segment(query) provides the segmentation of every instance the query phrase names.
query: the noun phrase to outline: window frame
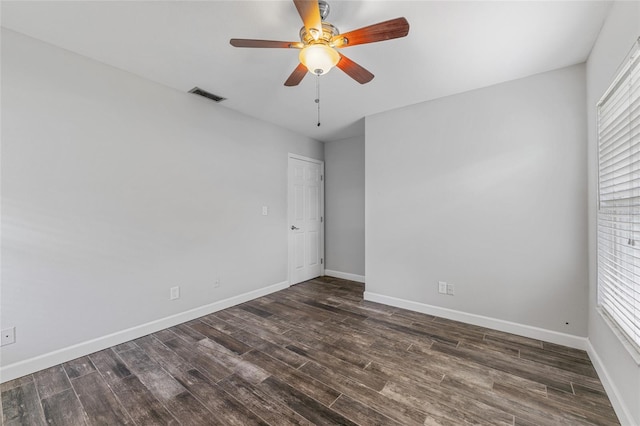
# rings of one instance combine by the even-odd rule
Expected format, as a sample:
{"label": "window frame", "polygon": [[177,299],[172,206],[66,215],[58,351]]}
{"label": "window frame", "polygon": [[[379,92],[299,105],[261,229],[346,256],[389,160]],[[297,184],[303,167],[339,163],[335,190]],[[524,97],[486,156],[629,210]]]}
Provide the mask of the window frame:
{"label": "window frame", "polygon": [[[596,105],[597,141],[597,199],[596,232],[596,299],[598,311],[640,366],[640,206],[632,202],[640,200],[640,165],[634,164],[640,157],[640,131],[631,126],[637,124],[640,129],[640,38],[638,38],[622,64],[618,69],[612,82]],[[630,193],[627,197],[615,198],[615,189],[605,194],[601,180],[603,173],[611,164],[603,167],[602,151],[613,146],[615,140],[608,146],[602,142],[610,142],[609,138],[602,138],[605,132],[601,130],[602,120],[601,110],[604,106],[612,110],[622,110],[606,118],[628,120],[629,127],[620,143],[620,148],[613,147],[606,158],[612,160],[624,153],[623,159],[619,162],[628,161],[627,169],[620,171],[623,167],[615,167],[613,171],[619,171],[628,185]],[[630,295],[620,296],[619,292],[626,284],[616,279],[621,275],[624,268],[620,263],[627,261],[626,265],[632,265]],[[621,324],[625,321],[612,302],[602,303],[611,300],[624,302],[628,299],[631,307],[631,326]],[[629,98],[628,108],[610,107],[606,102],[619,96],[622,90],[621,96]],[[603,260],[603,241],[608,241],[607,247],[612,250],[606,254],[612,256],[614,263],[609,259]],[[602,236],[607,234],[602,224],[605,220],[614,225],[608,238]],[[606,214],[602,206],[603,195],[612,195]],[[616,270],[617,276],[604,278],[602,277],[612,269]],[[629,204],[620,206],[614,200],[619,201],[628,200]],[[631,218],[626,222],[621,221],[623,215]],[[629,238],[627,244],[620,243],[621,235],[623,240]],[[632,106],[638,101],[637,113]],[[612,296],[611,289],[618,291],[617,295]],[[626,328],[631,330],[635,336],[630,335]],[[638,124],[631,119],[638,119]],[[610,153],[618,151],[615,155]]]}

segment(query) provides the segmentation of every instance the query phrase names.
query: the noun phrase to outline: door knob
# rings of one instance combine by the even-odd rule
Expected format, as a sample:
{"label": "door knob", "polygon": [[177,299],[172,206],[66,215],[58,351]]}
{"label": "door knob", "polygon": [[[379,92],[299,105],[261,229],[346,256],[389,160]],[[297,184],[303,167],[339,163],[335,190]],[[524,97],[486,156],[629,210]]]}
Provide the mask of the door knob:
{"label": "door knob", "polygon": [[293,225],[291,226],[291,230],[299,230],[299,228]]}

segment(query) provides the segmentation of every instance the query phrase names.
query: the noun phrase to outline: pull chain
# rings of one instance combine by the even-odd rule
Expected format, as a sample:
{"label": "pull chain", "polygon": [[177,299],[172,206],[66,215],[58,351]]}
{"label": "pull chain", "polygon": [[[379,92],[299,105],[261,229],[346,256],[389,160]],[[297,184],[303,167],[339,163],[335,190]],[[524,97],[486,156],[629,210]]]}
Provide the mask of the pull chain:
{"label": "pull chain", "polygon": [[320,120],[320,72],[316,72],[316,97],[315,102],[317,105],[317,124],[318,128],[321,125]]}

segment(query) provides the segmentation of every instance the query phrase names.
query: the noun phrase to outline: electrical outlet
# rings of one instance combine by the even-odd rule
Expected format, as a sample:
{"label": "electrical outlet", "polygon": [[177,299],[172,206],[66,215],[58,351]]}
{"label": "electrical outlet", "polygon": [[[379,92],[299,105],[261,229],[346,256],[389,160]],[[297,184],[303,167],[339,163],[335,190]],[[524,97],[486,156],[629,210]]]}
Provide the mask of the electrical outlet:
{"label": "electrical outlet", "polygon": [[170,288],[170,300],[174,300],[179,298],[180,296],[180,290],[179,286],[175,286],[175,287]]}
{"label": "electrical outlet", "polygon": [[268,214],[268,206],[262,206],[262,215],[267,216]]}
{"label": "electrical outlet", "polygon": [[447,283],[446,290],[447,295],[453,295],[455,294],[454,285],[452,284],[448,284]]}
{"label": "electrical outlet", "polygon": [[1,342],[0,346],[3,346],[15,343],[15,327],[10,327],[12,328],[3,329],[1,332]]}
{"label": "electrical outlet", "polygon": [[447,283],[442,281],[439,281],[438,284],[438,292],[441,294],[447,294]]}
{"label": "electrical outlet", "polygon": [[219,278],[216,278],[214,281],[213,286],[214,288],[218,288],[220,287],[221,283]]}

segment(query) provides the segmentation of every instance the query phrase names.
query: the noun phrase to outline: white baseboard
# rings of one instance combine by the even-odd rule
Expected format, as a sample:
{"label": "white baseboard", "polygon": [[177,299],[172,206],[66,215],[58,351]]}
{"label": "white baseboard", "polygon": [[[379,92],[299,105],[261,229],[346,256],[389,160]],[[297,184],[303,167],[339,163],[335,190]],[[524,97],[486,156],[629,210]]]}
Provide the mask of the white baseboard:
{"label": "white baseboard", "polygon": [[464,312],[435,306],[365,291],[364,296],[365,300],[376,302],[396,307],[440,317],[510,333],[526,337],[549,342],[587,351],[588,345],[588,338],[576,336],[526,325]]}
{"label": "white baseboard", "polygon": [[363,283],[365,283],[365,276],[342,272],[331,270],[325,270],[324,273],[327,276],[344,279],[358,282]]}
{"label": "white baseboard", "polygon": [[285,289],[289,287],[289,281],[279,283],[245,293],[183,312],[104,336],[77,344],[15,363],[0,367],[0,379],[2,383],[96,352],[122,343],[142,337],[147,335],[203,316]]}
{"label": "white baseboard", "polygon": [[632,426],[637,425],[628,408],[624,403],[621,397],[618,389],[615,385],[602,361],[590,341],[588,341],[587,352],[602,384],[612,405],[620,423],[624,426]]}

